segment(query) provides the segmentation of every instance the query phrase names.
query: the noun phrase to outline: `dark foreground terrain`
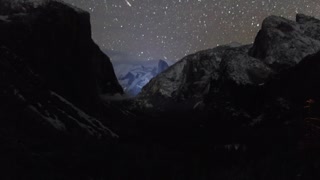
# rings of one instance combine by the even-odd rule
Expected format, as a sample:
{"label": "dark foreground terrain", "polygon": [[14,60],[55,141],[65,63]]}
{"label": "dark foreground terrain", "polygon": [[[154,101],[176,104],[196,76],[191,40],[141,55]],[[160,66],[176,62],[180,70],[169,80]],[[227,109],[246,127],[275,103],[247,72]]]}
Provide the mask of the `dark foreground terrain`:
{"label": "dark foreground terrain", "polygon": [[320,179],[320,173],[320,51],[320,21],[298,13],[296,21],[292,21],[279,17],[273,16],[266,18],[253,44],[236,47],[221,46],[187,56],[151,80],[136,98],[116,101],[107,100],[111,95],[124,93],[117,80],[110,60],[91,39],[90,17],[88,13],[60,2],[48,1],[38,6],[34,6],[26,1],[13,7],[9,1],[3,0],[0,5],[0,179],[78,179],[91,180],[114,179],[228,179],[233,180],[282,179]]}

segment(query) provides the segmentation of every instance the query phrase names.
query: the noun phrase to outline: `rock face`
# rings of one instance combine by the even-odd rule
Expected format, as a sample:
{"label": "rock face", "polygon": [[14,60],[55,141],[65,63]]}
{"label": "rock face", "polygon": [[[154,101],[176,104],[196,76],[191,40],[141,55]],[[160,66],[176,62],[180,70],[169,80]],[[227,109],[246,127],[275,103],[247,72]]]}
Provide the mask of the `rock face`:
{"label": "rock face", "polygon": [[158,74],[166,70],[169,66],[167,62],[163,60],[159,60],[157,70],[157,74]]}
{"label": "rock face", "polygon": [[[0,49],[0,53],[1,83],[0,95],[1,101],[1,120],[14,122],[18,124],[24,125],[26,129],[30,128],[36,130],[36,129],[45,131],[45,129],[51,132],[57,131],[67,135],[68,133],[73,136],[84,136],[96,138],[105,138],[116,137],[116,135],[95,118],[91,117],[68,101],[54,92],[49,90],[43,82],[21,58],[16,55],[10,50],[2,46]],[[48,134],[48,132],[41,134],[43,135]]]}
{"label": "rock face", "polygon": [[145,62],[141,62],[141,64],[128,64],[130,63],[125,64],[123,63],[119,64],[115,64],[115,71],[118,77],[120,83],[124,89],[125,93],[130,96],[136,96],[147,83],[153,78],[160,73],[167,69],[169,66],[167,62],[163,60],[158,60],[160,61]]}
{"label": "rock face", "polygon": [[[1,179],[22,179],[26,178],[37,179],[41,179],[48,175],[55,179],[66,179],[69,173],[72,178],[81,178],[76,176],[78,171],[82,168],[82,174],[94,176],[90,171],[86,164],[98,162],[96,160],[85,158],[89,154],[85,153],[86,146],[94,149],[97,145],[99,148],[108,147],[118,136],[105,126],[98,120],[90,116],[61,96],[50,90],[40,77],[34,73],[32,69],[27,65],[25,60],[19,57],[10,50],[2,46],[0,46],[0,118],[1,122],[0,135],[0,140],[1,148],[0,152],[1,164],[4,172],[0,174]],[[78,160],[82,158],[87,159],[85,163]],[[103,158],[102,152],[99,158]]]}
{"label": "rock face", "polygon": [[291,21],[280,17],[272,16],[265,19],[253,45],[235,46],[222,46],[193,54],[186,57],[175,64],[166,71],[155,78],[142,90],[141,96],[160,96],[164,98],[177,99],[175,98],[190,99],[197,97],[202,98],[212,89],[219,91],[217,88],[231,83],[239,86],[257,86],[266,82],[269,78],[287,68],[294,66],[308,55],[313,54],[320,50],[320,41],[317,39],[318,35],[318,26],[320,21],[313,18],[298,14],[297,17],[297,22]]}
{"label": "rock face", "polygon": [[223,46],[199,52],[195,54],[187,56],[164,72],[159,75],[150,82],[142,91],[141,96],[161,96],[165,98],[180,99],[180,100],[193,99],[200,99],[209,93],[209,89],[217,84],[221,84],[223,82],[231,82],[240,86],[251,85],[257,85],[261,83],[274,72],[274,71],[261,61],[248,55],[248,52],[252,45],[242,46],[233,48],[229,46]]}
{"label": "rock face", "polygon": [[303,58],[308,55],[316,53],[319,49],[320,45],[319,40],[317,37],[319,34],[317,28],[320,24],[320,21],[312,18],[307,18],[306,16],[298,14],[297,17],[297,23],[280,17],[272,16],[265,19],[262,24],[262,28],[259,32],[255,40],[253,47],[250,51],[250,55],[261,60],[268,65],[274,68],[281,70],[281,68],[287,68],[297,64]]}
{"label": "rock face", "polygon": [[[316,60],[310,61],[308,55],[314,54],[320,50],[319,31],[319,20],[299,14],[296,22],[279,17],[272,16],[265,19],[253,45],[247,45],[234,47],[230,46],[222,46],[200,52],[187,56],[153,79],[142,90],[140,98],[147,101],[148,106],[156,107],[160,110],[169,110],[166,108],[180,107],[182,111],[194,111],[194,115],[200,119],[205,119],[209,132],[219,132],[225,135],[239,129],[253,127],[287,127],[299,122],[303,113],[303,105],[308,98],[318,96],[315,92],[319,83],[311,76],[317,76],[316,69],[320,63]],[[283,128],[279,133],[287,132]]]}
{"label": "rock face", "polygon": [[70,101],[86,109],[88,104],[92,104],[97,103],[100,94],[107,94],[122,93],[122,88],[118,83],[109,59],[91,39],[91,35],[90,18],[88,13],[74,8],[60,2],[49,1],[39,6],[33,7],[21,13],[11,12],[9,11],[1,16],[6,18],[0,21],[0,43],[12,51],[19,56],[24,58],[37,75],[38,74],[43,79],[50,88],[63,96]]}
{"label": "rock face", "polygon": [[9,4],[16,1],[0,1],[0,9],[4,8],[6,11],[0,11],[0,136],[1,151],[0,151],[1,167],[4,167],[0,179],[42,179],[49,176],[53,179],[80,179],[80,176],[94,177],[99,166],[88,167],[99,161],[92,157],[88,151],[94,151],[96,156],[107,161],[107,148],[118,136],[110,130],[97,119],[87,114],[82,108],[87,110],[99,102],[99,94],[123,92],[115,77],[112,66],[107,56],[103,54],[91,38],[89,14],[59,2],[47,1],[36,6],[29,4]]}

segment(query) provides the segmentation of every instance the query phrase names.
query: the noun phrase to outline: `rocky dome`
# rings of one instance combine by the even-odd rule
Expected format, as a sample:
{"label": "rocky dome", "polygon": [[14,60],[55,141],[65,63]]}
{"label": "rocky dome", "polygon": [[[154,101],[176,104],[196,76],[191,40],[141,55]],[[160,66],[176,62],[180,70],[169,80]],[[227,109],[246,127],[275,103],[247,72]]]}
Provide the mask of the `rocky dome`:
{"label": "rocky dome", "polygon": [[303,58],[320,50],[320,42],[317,38],[319,35],[319,20],[299,14],[297,16],[297,22],[280,17],[274,16],[267,17],[262,23],[262,27],[257,36],[253,45],[245,45],[236,47],[228,46],[223,46],[199,52],[185,57],[164,72],[159,75],[143,88],[141,96],[150,97],[158,96],[166,98],[177,99],[175,98],[191,99],[195,97],[203,98],[209,91],[210,87],[215,89],[224,84],[231,83],[241,86],[247,85],[256,86],[263,84],[271,77],[276,74],[299,63]]}
{"label": "rocky dome", "polygon": [[[297,14],[297,22],[285,19],[285,18],[275,16],[271,16],[265,19],[262,24],[262,27],[258,34],[256,38],[253,46],[249,54],[252,56],[261,60],[265,63],[274,68],[287,68],[295,65],[308,55],[316,53],[320,47],[319,39],[315,38],[317,33],[316,28],[310,28],[310,23],[312,23],[312,26],[318,26],[320,21],[311,21],[303,15]],[[301,18],[304,16],[306,18]]]}

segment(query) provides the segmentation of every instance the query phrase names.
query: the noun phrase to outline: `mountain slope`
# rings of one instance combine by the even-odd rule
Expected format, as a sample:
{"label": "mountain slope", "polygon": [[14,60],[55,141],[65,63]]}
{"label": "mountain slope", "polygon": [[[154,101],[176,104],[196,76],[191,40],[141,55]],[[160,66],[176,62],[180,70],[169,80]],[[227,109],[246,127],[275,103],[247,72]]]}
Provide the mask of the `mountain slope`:
{"label": "mountain slope", "polygon": [[[1,110],[2,120],[9,119],[13,119],[12,122],[22,123],[36,129],[53,129],[49,131],[54,131],[70,134],[73,136],[85,136],[92,136],[96,138],[103,138],[116,137],[116,135],[103,125],[96,119],[88,115],[54,92],[49,90],[44,84],[25,63],[24,60],[18,57],[7,48],[2,47],[0,48],[1,70]],[[24,117],[23,123],[19,117]]]}
{"label": "mountain slope", "polygon": [[11,50],[19,56],[24,58],[32,69],[43,78],[49,87],[70,101],[83,108],[90,109],[92,105],[98,103],[100,94],[106,94],[123,93],[122,88],[118,83],[110,60],[99,48],[92,40],[89,13],[72,7],[63,3],[55,1],[47,1],[45,4],[34,7],[25,7],[23,13],[12,12],[8,11],[7,14],[2,14],[7,20],[0,20],[0,43]]}
{"label": "mountain slope", "polygon": [[320,50],[320,41],[314,37],[319,36],[317,29],[312,27],[316,27],[320,24],[318,20],[301,15],[297,15],[297,22],[291,21],[280,17],[272,16],[265,19],[253,45],[246,45],[238,47],[222,46],[216,48],[203,51],[187,56],[175,64],[166,71],[155,78],[142,89],[141,97],[155,97],[170,98],[170,100],[183,99],[191,100],[196,99],[201,99],[210,92],[211,95],[222,86],[229,84],[234,84],[240,87],[249,85],[254,87],[264,83],[274,75],[299,63],[303,58]]}
{"label": "mountain slope", "polygon": [[[187,56],[153,79],[144,87],[140,95],[139,104],[145,104],[145,108],[156,113],[170,112],[169,118],[174,120],[169,123],[176,123],[181,126],[187,122],[193,122],[194,130],[190,127],[190,133],[201,126],[210,138],[226,137],[238,139],[241,137],[247,141],[252,138],[260,138],[271,139],[276,136],[279,141],[289,138],[284,142],[296,141],[301,127],[303,110],[303,106],[309,97],[315,98],[312,89],[318,87],[318,83],[307,79],[312,78],[311,74],[305,77],[306,73],[314,67],[310,66],[304,66],[304,58],[320,50],[319,37],[319,20],[299,14],[296,22],[285,19],[281,17],[272,16],[265,19],[253,45],[246,45],[237,47],[223,46],[203,51]],[[304,85],[310,91],[303,91]],[[302,65],[303,73],[298,70]],[[304,80],[300,81],[303,76]]]}
{"label": "mountain slope", "polygon": [[3,2],[17,3],[14,1],[0,1],[0,9],[4,8],[7,11],[1,11],[0,22],[0,147],[1,170],[0,179],[84,179],[98,178],[103,173],[111,172],[110,167],[112,145],[119,137],[100,121],[108,119],[108,115],[98,119],[92,116],[95,112],[110,114],[110,110],[100,100],[99,95],[107,93],[122,93],[122,89],[118,83],[108,57],[101,52],[99,48],[91,39],[90,24],[88,13],[60,2],[51,1],[35,6],[28,4],[12,4],[9,9]]}

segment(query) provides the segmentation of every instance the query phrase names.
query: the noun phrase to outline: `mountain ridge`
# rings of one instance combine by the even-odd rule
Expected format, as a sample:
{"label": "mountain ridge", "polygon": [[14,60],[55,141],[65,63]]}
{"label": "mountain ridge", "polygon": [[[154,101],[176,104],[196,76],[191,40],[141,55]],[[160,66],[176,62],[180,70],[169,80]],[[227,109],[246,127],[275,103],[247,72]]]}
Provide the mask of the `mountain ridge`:
{"label": "mountain ridge", "polygon": [[[320,41],[312,38],[317,35],[311,35],[302,30],[301,27],[308,27],[319,24],[319,20],[316,21],[314,18],[308,18],[304,15],[298,14],[297,19],[299,23],[285,19],[281,17],[271,16],[265,19],[262,24],[262,28],[258,33],[253,45],[245,45],[238,47],[221,46],[213,49],[205,50],[185,57],[168,69],[167,74],[163,73],[158,76],[158,82],[156,78],[144,87],[140,96],[148,96],[148,94],[152,96],[153,93],[160,93],[167,90],[165,87],[174,87],[170,85],[161,85],[161,77],[165,83],[175,82],[170,80],[170,78],[177,79],[172,75],[167,75],[169,70],[177,74],[183,75],[183,70],[192,71],[191,67],[185,68],[184,65],[187,62],[196,62],[199,60],[203,61],[204,67],[202,70],[211,73],[210,77],[214,79],[219,78],[221,71],[217,69],[219,65],[226,66],[220,63],[227,63],[227,68],[233,68],[233,72],[235,67],[227,61],[220,62],[231,49],[239,52],[235,56],[243,56],[243,59],[251,59],[264,67],[264,68],[270,75],[278,72],[295,65],[301,60],[308,55],[316,53],[320,48]],[[168,90],[164,96],[169,97],[175,91],[179,89],[178,87],[174,89]],[[243,72],[245,73],[236,74],[246,76],[250,76],[250,73]],[[310,20],[314,22],[312,25],[307,25]],[[239,83],[245,83],[245,79],[241,79]],[[260,84],[264,82],[259,80],[256,84]],[[202,81],[198,77],[196,81],[200,82]],[[160,83],[159,85],[151,85],[149,84]],[[179,87],[183,89],[189,89],[186,87]],[[282,31],[288,31],[287,35]],[[209,68],[205,68],[207,62]],[[198,74],[199,70],[194,69]],[[282,51],[286,55],[281,55]],[[281,62],[276,62],[277,58]],[[248,82],[254,83],[250,79]],[[201,78],[206,76],[199,75]],[[208,84],[207,80],[204,84]],[[233,58],[226,58],[231,60]],[[303,21],[300,19],[306,19]],[[281,56],[287,56],[284,58]],[[176,64],[182,64],[179,66]],[[212,70],[213,67],[216,70]]]}

